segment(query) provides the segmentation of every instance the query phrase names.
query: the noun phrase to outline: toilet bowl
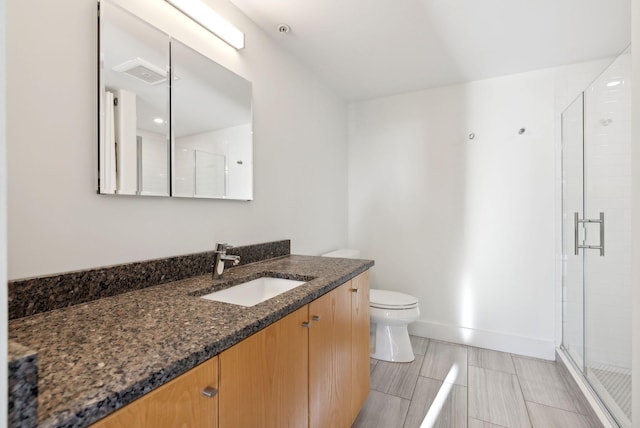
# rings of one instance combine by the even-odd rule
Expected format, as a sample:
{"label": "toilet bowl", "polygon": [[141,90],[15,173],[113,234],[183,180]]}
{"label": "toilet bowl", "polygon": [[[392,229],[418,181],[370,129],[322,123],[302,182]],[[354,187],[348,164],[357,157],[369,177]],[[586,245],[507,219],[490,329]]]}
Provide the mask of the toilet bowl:
{"label": "toilet bowl", "polygon": [[417,298],[406,294],[387,290],[370,289],[371,343],[371,357],[376,359],[393,362],[412,362],[415,358],[408,332],[408,324],[417,320],[420,314]]}
{"label": "toilet bowl", "polygon": [[[410,362],[415,359],[408,332],[408,324],[417,320],[420,314],[417,298],[406,294],[387,290],[370,289],[371,352],[370,356],[375,359],[393,362]],[[322,255],[329,257],[354,258],[359,257],[359,251],[352,249],[339,249]]]}

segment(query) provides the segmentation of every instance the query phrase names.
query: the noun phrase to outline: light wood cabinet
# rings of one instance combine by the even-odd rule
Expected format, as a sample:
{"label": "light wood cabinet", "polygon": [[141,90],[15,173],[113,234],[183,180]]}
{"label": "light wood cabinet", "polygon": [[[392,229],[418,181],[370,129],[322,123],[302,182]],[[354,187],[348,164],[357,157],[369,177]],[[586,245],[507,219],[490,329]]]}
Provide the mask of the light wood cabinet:
{"label": "light wood cabinet", "polygon": [[219,418],[220,428],[251,427],[272,428],[290,427],[295,428],[308,426],[308,329],[304,327],[308,321],[308,307],[304,306],[277,322],[228,349],[220,354],[220,385]]}
{"label": "light wood cabinet", "polygon": [[354,421],[364,404],[368,396],[370,389],[370,367],[369,363],[370,349],[370,316],[369,311],[370,299],[369,295],[370,285],[370,274],[368,270],[351,280],[352,299],[351,302],[351,311],[352,327],[351,331],[352,339],[352,359],[351,382],[351,424]]}
{"label": "light wood cabinet", "polygon": [[309,422],[310,428],[341,427],[347,427],[351,425],[351,382],[352,360],[351,303],[352,296],[351,287],[351,280],[314,301],[309,304],[309,312],[311,323],[309,334]]}
{"label": "light wood cabinet", "polygon": [[180,427],[214,428],[218,428],[218,394],[208,397],[203,394],[206,387],[218,389],[218,357],[214,357],[153,391],[92,425],[92,428],[173,428]]}
{"label": "light wood cabinet", "polygon": [[221,428],[249,427],[340,428],[350,427],[364,404],[369,392],[369,275],[367,271],[317,299],[300,309],[220,354],[220,397],[219,420]]}

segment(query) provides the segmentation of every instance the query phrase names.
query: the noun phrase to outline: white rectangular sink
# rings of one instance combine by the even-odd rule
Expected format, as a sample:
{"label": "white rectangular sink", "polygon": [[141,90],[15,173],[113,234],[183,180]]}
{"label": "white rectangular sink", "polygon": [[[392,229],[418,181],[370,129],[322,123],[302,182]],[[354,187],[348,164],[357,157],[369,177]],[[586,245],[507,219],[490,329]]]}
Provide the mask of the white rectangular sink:
{"label": "white rectangular sink", "polygon": [[305,281],[292,280],[288,279],[268,277],[263,277],[230,287],[226,289],[222,290],[202,296],[202,298],[215,301],[229,303],[249,307],[253,306],[306,283]]}

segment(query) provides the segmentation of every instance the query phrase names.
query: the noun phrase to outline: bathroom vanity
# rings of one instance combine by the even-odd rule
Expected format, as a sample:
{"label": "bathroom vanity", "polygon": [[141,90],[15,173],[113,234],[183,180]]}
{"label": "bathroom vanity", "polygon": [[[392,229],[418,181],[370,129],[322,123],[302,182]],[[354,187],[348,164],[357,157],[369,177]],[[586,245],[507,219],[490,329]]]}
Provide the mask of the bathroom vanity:
{"label": "bathroom vanity", "polygon": [[368,306],[369,272],[366,271],[221,353],[93,425],[94,428],[158,427],[180,421],[190,426],[215,427],[279,427],[286,426],[305,427],[351,427],[369,393],[369,321]]}
{"label": "bathroom vanity", "polygon": [[[374,261],[289,255],[228,269],[220,279],[212,280],[210,273],[12,320],[9,326],[10,338],[38,353],[38,426],[102,427],[161,426],[179,421],[198,421],[196,426],[226,427],[247,426],[351,426],[369,392],[369,323],[368,304],[369,270]],[[251,307],[247,307],[202,299],[208,293],[264,275],[305,280],[305,284]]]}

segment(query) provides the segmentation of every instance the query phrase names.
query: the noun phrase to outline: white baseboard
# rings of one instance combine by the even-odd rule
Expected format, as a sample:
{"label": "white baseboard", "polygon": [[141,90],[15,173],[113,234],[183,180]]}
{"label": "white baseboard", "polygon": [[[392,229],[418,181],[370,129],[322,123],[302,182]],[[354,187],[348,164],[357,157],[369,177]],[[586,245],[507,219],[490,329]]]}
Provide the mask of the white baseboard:
{"label": "white baseboard", "polygon": [[478,347],[521,355],[549,360],[555,360],[555,344],[553,339],[546,340],[490,331],[443,324],[423,320],[419,320],[409,325],[409,331],[412,335]]}

